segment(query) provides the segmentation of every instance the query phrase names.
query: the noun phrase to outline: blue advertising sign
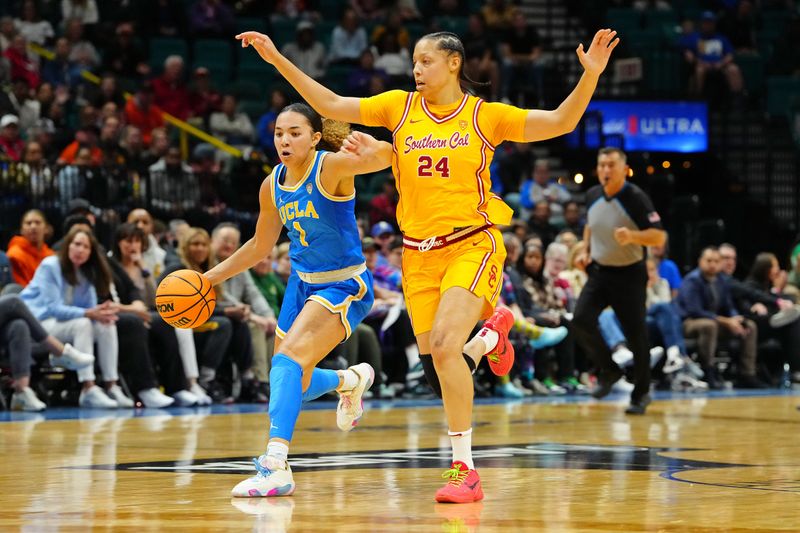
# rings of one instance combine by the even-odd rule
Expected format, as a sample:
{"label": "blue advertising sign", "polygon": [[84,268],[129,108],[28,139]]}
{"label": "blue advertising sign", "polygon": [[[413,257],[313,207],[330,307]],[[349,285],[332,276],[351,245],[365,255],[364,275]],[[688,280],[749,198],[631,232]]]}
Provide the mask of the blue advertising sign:
{"label": "blue advertising sign", "polygon": [[[708,117],[706,104],[701,102],[650,101],[617,101],[593,100],[589,105],[587,111],[595,111],[602,114],[603,134],[608,135],[621,135],[624,139],[624,149],[631,151],[663,151],[688,153],[706,151],[708,147]],[[587,148],[598,148],[600,143],[599,135],[590,134],[586,136]],[[575,131],[568,139],[569,144],[576,147],[580,139]]]}

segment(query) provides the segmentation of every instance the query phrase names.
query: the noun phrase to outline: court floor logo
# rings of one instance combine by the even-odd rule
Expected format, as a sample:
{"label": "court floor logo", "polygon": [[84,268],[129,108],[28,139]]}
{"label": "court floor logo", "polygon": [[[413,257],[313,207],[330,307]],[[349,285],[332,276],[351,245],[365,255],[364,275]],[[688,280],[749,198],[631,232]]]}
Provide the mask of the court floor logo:
{"label": "court floor logo", "polygon": [[[669,479],[676,473],[695,470],[743,467],[748,465],[686,459],[669,456],[677,453],[698,450],[690,448],[643,447],[629,446],[581,445],[556,443],[533,443],[502,446],[476,446],[472,455],[482,468],[531,468],[642,471],[658,472]],[[345,469],[404,468],[445,468],[449,466],[452,452],[448,449],[432,449],[415,450],[389,450],[335,453],[320,453],[293,455],[290,462],[294,472],[304,472]],[[124,463],[109,465],[91,465],[83,468],[111,470],[184,473],[232,474],[249,473],[253,471],[252,457],[223,457],[180,461],[167,461]]]}

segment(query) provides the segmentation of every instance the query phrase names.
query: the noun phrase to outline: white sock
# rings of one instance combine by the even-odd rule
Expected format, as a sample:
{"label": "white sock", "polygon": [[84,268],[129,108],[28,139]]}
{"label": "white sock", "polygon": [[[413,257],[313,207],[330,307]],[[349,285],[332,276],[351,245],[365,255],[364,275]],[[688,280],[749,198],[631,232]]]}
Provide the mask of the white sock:
{"label": "white sock", "polygon": [[405,352],[408,362],[408,368],[412,369],[420,362],[419,355],[419,351],[417,346],[415,343],[410,345],[405,348]]}
{"label": "white sock", "polygon": [[674,345],[667,348],[667,356],[668,358],[673,360],[675,359],[679,359],[681,355],[679,347],[675,345]]}
{"label": "white sock", "polygon": [[484,354],[490,353],[496,347],[499,340],[499,334],[495,331],[488,328],[484,327],[478,333],[475,338],[479,339],[484,342],[485,347]]}
{"label": "white sock", "polygon": [[342,383],[336,391],[350,391],[354,389],[358,384],[360,378],[355,372],[349,369],[346,369],[338,372],[342,379]]}
{"label": "white sock", "polygon": [[453,461],[460,461],[467,465],[468,469],[474,469],[474,465],[472,455],[471,444],[472,428],[468,429],[469,430],[458,432],[448,431],[451,442]]}
{"label": "white sock", "polygon": [[286,464],[288,457],[288,452],[289,450],[288,445],[281,442],[275,441],[269,441],[267,449],[267,456],[275,459],[281,462],[282,466]]}

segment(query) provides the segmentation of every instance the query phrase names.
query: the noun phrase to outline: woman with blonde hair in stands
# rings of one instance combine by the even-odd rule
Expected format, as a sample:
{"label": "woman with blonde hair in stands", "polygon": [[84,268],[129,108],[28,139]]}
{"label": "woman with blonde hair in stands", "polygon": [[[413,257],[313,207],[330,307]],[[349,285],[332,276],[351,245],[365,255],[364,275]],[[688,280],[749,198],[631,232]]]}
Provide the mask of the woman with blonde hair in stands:
{"label": "woman with blonde hair in stands", "polygon": [[96,385],[94,367],[90,365],[77,370],[82,389],[79,400],[79,406],[107,408],[133,407],[133,401],[125,395],[118,383],[118,363],[117,310],[112,302],[99,303],[98,294],[105,295],[112,280],[111,271],[92,233],[81,227],[73,227],[66,236],[58,253],[43,260],[30,283],[19,295],[46,331],[63,342],[70,342],[81,352],[93,355],[95,342],[97,346],[97,358],[106,386],[106,392]]}

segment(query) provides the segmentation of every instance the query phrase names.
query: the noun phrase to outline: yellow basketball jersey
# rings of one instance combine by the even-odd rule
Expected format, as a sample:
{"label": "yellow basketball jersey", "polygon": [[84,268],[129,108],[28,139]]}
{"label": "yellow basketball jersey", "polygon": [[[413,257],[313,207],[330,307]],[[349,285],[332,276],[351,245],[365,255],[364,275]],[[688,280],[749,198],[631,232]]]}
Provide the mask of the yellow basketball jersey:
{"label": "yellow basketball jersey", "polygon": [[432,236],[449,234],[456,228],[489,223],[508,224],[514,211],[492,192],[489,170],[496,145],[505,140],[523,141],[526,110],[499,103],[487,103],[476,97],[465,94],[459,102],[445,106],[430,106],[418,92],[390,91],[361,101],[361,120],[366,125],[387,127],[392,130],[394,155],[392,165],[400,198],[397,210],[397,216],[401,231],[410,237],[422,239]]}

